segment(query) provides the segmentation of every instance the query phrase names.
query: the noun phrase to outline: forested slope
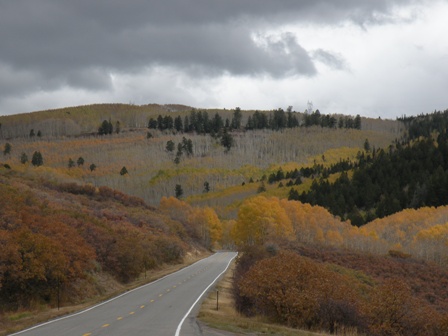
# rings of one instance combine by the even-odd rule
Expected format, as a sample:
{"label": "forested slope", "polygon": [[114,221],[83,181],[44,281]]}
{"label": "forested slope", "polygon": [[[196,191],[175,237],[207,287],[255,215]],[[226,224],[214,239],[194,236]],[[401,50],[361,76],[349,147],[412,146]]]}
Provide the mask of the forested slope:
{"label": "forested slope", "polygon": [[[411,135],[386,148],[365,148],[365,152],[358,156],[354,171],[348,176],[348,170],[344,171],[334,182],[329,182],[324,175],[314,181],[309,191],[300,194],[292,192],[289,198],[312,204],[318,204],[326,207],[334,214],[344,218],[350,218],[355,225],[361,225],[376,218],[381,218],[408,208],[419,208],[423,206],[439,206],[448,204],[448,191],[447,187],[448,171],[448,140],[446,128],[441,130],[431,127],[431,123],[427,121],[428,129],[419,128],[421,134],[430,134],[426,137],[416,133],[414,123],[422,123],[421,119],[417,119],[408,126]],[[426,117],[430,119],[436,117],[440,119],[438,114]],[[447,118],[448,112],[443,115]]]}
{"label": "forested slope", "polygon": [[[344,152],[344,148],[355,149],[355,153],[362,148],[364,141],[368,138],[373,147],[385,147],[402,134],[402,122],[374,120],[360,117],[359,129],[353,127],[352,118],[334,116],[342,121],[341,129],[337,124],[331,127],[323,122],[330,117],[318,114],[311,115],[313,122],[305,125],[306,115],[282,110],[259,112],[235,110],[222,110],[196,111],[183,107],[149,106],[94,105],[85,107],[71,108],[0,118],[2,147],[11,146],[1,161],[13,169],[29,174],[45,175],[49,178],[64,182],[90,183],[96,186],[105,185],[142,198],[148,203],[157,206],[162,196],[175,196],[175,185],[182,185],[183,197],[201,194],[204,190],[204,182],[208,183],[210,192],[220,191],[226,188],[258,180],[280,166],[292,163],[297,167],[313,164],[309,162],[310,157],[319,157],[328,150]],[[40,123],[49,122],[64,117],[64,123],[89,124],[81,127],[74,133],[67,132],[61,136],[55,136],[28,123],[28,118],[38,118]],[[247,122],[257,114],[267,120],[256,128]],[[32,158],[35,152],[40,152],[44,163],[39,167],[32,165]],[[230,148],[223,146],[223,130],[227,130],[232,140]],[[135,127],[129,115],[142,120],[140,129]],[[174,120],[181,118],[182,128],[176,130]],[[112,128],[106,135],[102,128],[104,122]],[[287,123],[290,118],[301,125]],[[189,145],[188,151],[182,149],[185,143]],[[119,175],[124,166],[127,174]],[[219,128],[208,130],[217,123]],[[12,138],[14,132],[22,135]],[[230,197],[226,203],[234,201]],[[216,204],[211,201],[207,205]],[[243,198],[236,196],[235,200]]]}

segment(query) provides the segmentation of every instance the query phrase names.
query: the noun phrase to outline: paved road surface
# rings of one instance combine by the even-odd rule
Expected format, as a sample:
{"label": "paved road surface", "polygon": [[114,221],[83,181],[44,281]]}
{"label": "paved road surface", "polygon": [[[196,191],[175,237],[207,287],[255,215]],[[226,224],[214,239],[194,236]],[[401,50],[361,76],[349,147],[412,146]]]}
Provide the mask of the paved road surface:
{"label": "paved road surface", "polygon": [[201,335],[200,329],[194,318],[200,306],[200,297],[204,298],[208,289],[213,288],[213,284],[224,272],[236,254],[232,252],[222,252],[215,254],[188,267],[154,282],[136,289],[84,311],[14,334],[24,336],[62,335],[67,336],[125,336],[153,335],[158,336],[186,336]]}

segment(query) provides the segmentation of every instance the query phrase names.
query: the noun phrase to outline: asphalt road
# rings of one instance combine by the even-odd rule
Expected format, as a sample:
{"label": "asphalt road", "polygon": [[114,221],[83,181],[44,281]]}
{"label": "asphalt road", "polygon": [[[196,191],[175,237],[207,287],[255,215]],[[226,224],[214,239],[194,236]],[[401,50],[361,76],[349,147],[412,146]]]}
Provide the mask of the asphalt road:
{"label": "asphalt road", "polygon": [[39,325],[13,335],[28,336],[58,335],[71,336],[95,336],[99,335],[116,336],[137,336],[141,335],[168,336],[184,336],[203,335],[196,321],[195,317],[200,305],[201,299],[205,298],[207,291],[213,289],[213,285],[225,271],[236,253],[230,252],[221,252],[213,255],[177,272],[158,280],[78,313]]}

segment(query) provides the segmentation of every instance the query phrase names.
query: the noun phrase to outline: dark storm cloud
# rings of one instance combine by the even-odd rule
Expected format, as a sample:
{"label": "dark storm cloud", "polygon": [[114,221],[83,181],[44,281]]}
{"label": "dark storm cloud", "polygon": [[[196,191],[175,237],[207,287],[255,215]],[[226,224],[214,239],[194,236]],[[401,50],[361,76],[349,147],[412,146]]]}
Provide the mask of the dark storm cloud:
{"label": "dark storm cloud", "polygon": [[[158,66],[169,66],[201,76],[217,76],[225,73],[233,75],[267,75],[272,77],[293,76],[313,76],[316,72],[312,57],[292,34],[284,34],[276,37],[266,36],[260,45],[253,41],[253,34],[283,24],[300,22],[333,23],[343,20],[355,20],[359,23],[373,22],[377,13],[387,13],[393,4],[408,3],[410,1],[368,0],[307,0],[167,0],[155,1],[133,0],[129,1],[117,0],[6,0],[0,2],[0,71],[12,76],[16,72],[23,74],[17,79],[9,81],[7,76],[0,78],[0,87],[5,88],[0,95],[11,94],[16,91],[49,90],[58,86],[78,87],[89,90],[107,89],[111,84],[110,73],[138,73],[140,69]],[[337,67],[339,60],[327,52],[318,51],[316,55]]]}

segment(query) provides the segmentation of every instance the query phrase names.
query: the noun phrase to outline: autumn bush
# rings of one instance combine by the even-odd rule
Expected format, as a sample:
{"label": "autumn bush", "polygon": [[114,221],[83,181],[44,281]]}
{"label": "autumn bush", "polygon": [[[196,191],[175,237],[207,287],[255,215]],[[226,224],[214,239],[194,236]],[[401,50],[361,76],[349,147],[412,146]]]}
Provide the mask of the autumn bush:
{"label": "autumn bush", "polygon": [[173,220],[180,222],[188,235],[193,241],[200,244],[209,249],[221,241],[222,235],[222,224],[214,209],[210,207],[193,207],[187,203],[174,197],[162,197],[159,209]]}
{"label": "autumn bush", "polygon": [[[446,305],[436,301],[432,303],[423,295],[418,295],[414,282],[409,280],[411,270],[405,275],[398,269],[395,275],[384,273],[389,278],[382,278],[370,272],[371,276],[359,270],[352,269],[353,263],[340,252],[338,262],[342,267],[330,262],[337,260],[330,257],[331,251],[326,252],[324,248],[320,255],[327,258],[316,258],[319,252],[308,253],[309,257],[300,256],[297,252],[283,250],[270,254],[265,246],[249,249],[238,261],[234,277],[234,288],[235,306],[240,313],[248,316],[263,315],[273,322],[280,323],[293,327],[333,333],[354,330],[361,334],[378,336],[389,335],[446,335],[448,312]],[[377,259],[357,254],[359,261],[365,264],[364,270],[370,267],[375,268],[374,262],[380,263],[391,258]],[[410,263],[408,259],[398,259],[397,263]],[[445,297],[446,292],[439,287],[438,293]],[[428,292],[421,283],[420,291]],[[424,276],[420,272],[417,277]],[[433,282],[426,286],[431,287]]]}
{"label": "autumn bush", "polygon": [[291,327],[312,329],[317,330],[323,329],[336,333],[338,326],[355,327],[362,330],[363,322],[360,314],[358,294],[355,290],[356,284],[350,284],[344,276],[331,271],[307,258],[302,257],[292,252],[281,251],[278,255],[258,261],[249,270],[238,282],[239,295],[246,299],[250,304],[243,313],[266,315],[274,322],[286,324]]}
{"label": "autumn bush", "polygon": [[16,309],[29,306],[30,303],[42,300],[50,304],[55,295],[55,288],[60,286],[68,288],[79,279],[85,279],[88,272],[93,270],[93,262],[96,256],[94,250],[75,229],[64,223],[63,219],[57,215],[53,216],[47,208],[40,209],[35,207],[16,208],[22,204],[10,204],[17,209],[8,209],[8,205],[2,210],[10,210],[17,217],[17,221],[13,222],[6,217],[0,229],[1,244],[0,259],[0,305],[10,309]]}
{"label": "autumn bush", "polygon": [[[97,273],[106,273],[122,283],[133,281],[143,273],[164,264],[181,262],[193,239],[185,231],[182,224],[149,206],[140,199],[106,187],[97,189],[90,185],[50,182],[44,179],[28,179],[15,174],[0,175],[0,311],[32,308],[42,305],[55,306],[58,294],[62,304],[74,303],[84,299],[87,292],[93,295],[101,290],[101,284],[95,284]],[[203,213],[197,210],[205,222],[210,218],[213,223],[219,225],[219,221],[214,212],[209,210]],[[195,248],[203,248],[198,239]],[[217,239],[217,234],[210,235]]]}
{"label": "autumn bush", "polygon": [[255,306],[253,298],[250,298],[241,294],[241,291],[238,285],[248,271],[256,262],[274,255],[268,251],[269,250],[262,246],[251,246],[245,248],[243,252],[239,254],[238,259],[237,257],[236,265],[233,276],[234,278],[232,291],[236,310],[248,316],[252,316],[256,314]]}

